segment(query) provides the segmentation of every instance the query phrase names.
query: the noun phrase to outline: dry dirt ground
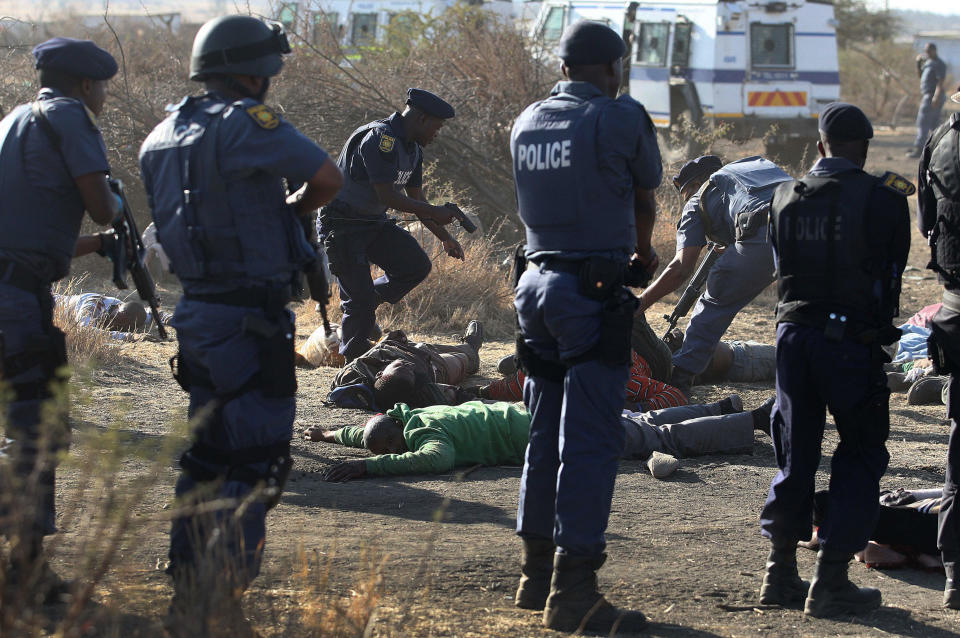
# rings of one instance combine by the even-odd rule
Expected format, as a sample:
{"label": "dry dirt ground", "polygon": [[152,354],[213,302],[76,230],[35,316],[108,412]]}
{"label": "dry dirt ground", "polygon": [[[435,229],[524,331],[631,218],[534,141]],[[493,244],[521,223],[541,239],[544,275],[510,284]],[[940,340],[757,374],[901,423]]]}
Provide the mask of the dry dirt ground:
{"label": "dry dirt ground", "polygon": [[[280,506],[269,515],[264,569],[245,599],[249,618],[265,636],[306,635],[296,620],[306,599],[317,605],[300,578],[303,550],[316,554],[329,571],[320,579],[335,598],[346,599],[369,577],[371,560],[382,560],[383,593],[369,635],[444,636],[536,636],[553,634],[541,628],[538,614],[515,609],[511,601],[518,573],[519,540],[513,534],[520,467],[479,468],[464,477],[458,474],[366,479],[344,484],[323,483],[320,473],[336,461],[364,457],[364,452],[304,441],[299,436],[309,425],[362,424],[365,413],[325,408],[322,402],[335,370],[300,371],[295,444],[296,464]],[[768,438],[757,433],[752,454],[687,459],[669,480],[654,480],[640,461],[621,463],[608,529],[608,563],[601,573],[601,586],[615,602],[644,611],[651,620],[650,636],[831,635],[897,635],[930,637],[956,635],[958,615],[940,609],[943,575],[908,569],[880,572],[855,563],[850,570],[854,581],[882,589],[884,608],[865,617],[834,620],[807,620],[800,611],[760,608],[756,602],[767,545],[759,534],[758,517],[776,466]],[[89,624],[91,635],[156,636],[170,590],[159,567],[166,556],[166,523],[160,519],[172,496],[175,456],[158,442],[185,413],[186,398],[170,377],[166,364],[175,344],[147,342],[128,347],[123,362],[95,374],[91,400],[73,409],[78,436],[106,429],[115,403],[129,412],[121,427],[130,442],[144,444],[164,467],[133,509],[140,524],[123,547],[96,599],[112,619]],[[912,407],[901,393],[891,399],[890,463],[882,487],[934,487],[941,484],[948,431],[943,406]],[[925,247],[917,235],[902,298],[903,317],[938,299],[938,287],[925,270]],[[773,295],[768,292],[738,316],[727,336],[774,342]],[[911,135],[881,131],[874,143],[871,169],[891,168],[915,177],[915,164],[901,157]],[[772,384],[731,384],[696,388],[692,399],[706,403],[738,392],[750,409],[772,394]],[[79,558],[92,530],[79,522],[65,527],[56,561],[59,570],[77,576]],[[75,503],[71,496],[84,476],[67,468],[60,475],[61,509],[95,513],[100,494]],[[511,349],[506,341],[483,346],[481,378],[494,378],[496,360]],[[825,487],[836,433],[829,425],[817,487]],[[117,480],[127,480],[156,461],[148,457],[125,464]],[[659,333],[670,306],[659,303],[648,316]],[[800,550],[801,570],[810,574],[815,554]],[[425,340],[445,342],[453,335],[421,335]],[[305,338],[311,326],[303,325],[298,338]]]}

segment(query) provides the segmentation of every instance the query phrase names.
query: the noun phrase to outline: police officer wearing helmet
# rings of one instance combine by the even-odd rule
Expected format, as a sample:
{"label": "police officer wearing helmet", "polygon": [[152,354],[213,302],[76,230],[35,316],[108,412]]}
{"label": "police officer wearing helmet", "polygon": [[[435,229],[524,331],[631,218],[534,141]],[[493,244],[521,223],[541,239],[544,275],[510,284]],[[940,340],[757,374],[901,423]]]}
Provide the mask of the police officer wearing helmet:
{"label": "police officer wearing helmet", "polygon": [[[952,609],[960,609],[960,593],[957,586],[957,566],[960,561],[960,513],[957,495],[960,478],[960,435],[958,431],[960,389],[957,385],[960,372],[960,136],[960,113],[954,113],[949,120],[939,127],[928,139],[921,156],[919,176],[918,219],[920,230],[929,240],[933,252],[929,267],[936,271],[944,287],[943,305],[933,320],[930,347],[939,374],[949,374],[947,413],[951,423],[942,506],[940,510],[938,544],[942,554],[946,577],[943,606]],[[960,87],[951,99],[960,104]]]}
{"label": "police officer wearing helmet", "polygon": [[[206,635],[214,614],[242,624],[238,597],[258,573],[265,535],[265,514],[278,500],[291,465],[289,447],[295,410],[294,315],[285,307],[290,298],[292,280],[315,258],[299,219],[333,198],[343,180],[327,153],[262,103],[271,78],[281,71],[282,55],[291,52],[281,26],[246,16],[227,16],[204,23],[194,40],[190,78],[204,83],[207,91],[168,107],[169,116],[152,131],[141,147],[140,164],[158,236],[185,291],[172,320],[180,343],[174,375],[190,396],[189,416],[201,420],[192,446],[181,457],[176,493],[182,504],[197,504],[209,498],[241,502],[261,487],[260,498],[238,510],[234,504],[207,514],[184,514],[171,523],[170,568],[175,590],[169,618],[171,630],[182,635]],[[299,193],[287,194],[282,180],[305,184]]]}
{"label": "police officer wearing helmet", "polygon": [[71,258],[101,249],[103,234],[79,236],[84,210],[96,224],[106,225],[118,214],[120,206],[106,182],[110,168],[97,119],[104,106],[107,82],[119,70],[113,56],[90,41],[59,37],[38,44],[33,51],[42,87],[35,102],[15,107],[0,123],[0,261],[0,379],[9,384],[14,396],[6,407],[5,432],[7,442],[0,454],[11,458],[0,481],[0,518],[18,526],[0,530],[11,542],[11,569],[5,569],[7,584],[33,588],[49,597],[64,592],[67,585],[50,569],[42,551],[42,537],[55,532],[54,486],[57,453],[68,445],[69,431],[65,405],[56,419],[40,418],[43,401],[57,395],[57,369],[66,364],[64,334],[52,324],[51,283],[67,275]]}
{"label": "police officer wearing helmet", "polygon": [[[465,257],[462,248],[443,226],[453,220],[450,208],[430,204],[423,193],[423,148],[432,142],[446,121],[455,116],[454,108],[440,97],[422,89],[412,88],[407,91],[405,111],[364,125],[353,132],[342,148],[337,162],[346,182],[335,200],[321,209],[318,220],[318,232],[323,241],[333,274],[337,275],[343,312],[340,352],[349,363],[370,348],[369,336],[376,333],[375,310],[380,303],[396,303],[427,277],[431,269],[431,260],[410,233],[400,227],[385,214],[388,208],[413,214],[439,239],[448,255],[461,260]],[[370,274],[370,263],[380,267],[385,273],[374,281]]]}
{"label": "police officer wearing helmet", "polygon": [[685,203],[677,227],[676,254],[661,274],[640,296],[643,310],[679,287],[694,273],[701,252],[710,240],[725,248],[710,271],[704,291],[696,303],[685,333],[682,346],[674,355],[670,383],[687,394],[696,377],[705,371],[718,344],[737,313],[765,289],[773,280],[773,253],[765,231],[770,199],[777,185],[792,178],[781,168],[763,157],[749,157],[723,165],[719,157],[708,155],[686,162],[672,182]]}
{"label": "police officer wearing helmet", "polygon": [[520,216],[526,228],[526,260],[515,292],[519,326],[518,357],[527,375],[523,397],[533,419],[519,498],[517,529],[523,544],[521,579],[514,603],[520,608],[543,609],[544,626],[565,631],[639,631],[647,624],[641,612],[617,610],[598,591],[596,573],[605,561],[605,536],[618,462],[626,441],[619,423],[629,368],[631,327],[637,301],[623,284],[645,284],[658,261],[649,241],[656,213],[653,192],[662,179],[662,167],[654,128],[643,106],[628,96],[618,97],[625,44],[619,35],[601,23],[581,21],[568,27],[560,40],[563,80],[556,85],[548,98],[528,106],[513,125],[511,145]]}
{"label": "police officer wearing helmet", "polygon": [[[885,445],[889,430],[889,392],[882,366],[889,359],[880,347],[898,340],[901,334],[890,322],[899,312],[900,279],[911,247],[907,198],[915,189],[908,180],[892,172],[876,178],[863,171],[873,130],[862,110],[850,104],[830,103],[819,115],[821,157],[804,178],[778,186],[772,202],[769,231],[773,240],[778,274],[776,401],[771,426],[779,471],[773,479],[761,517],[762,533],[772,544],[760,593],[760,603],[787,606],[804,603],[804,613],[818,618],[865,612],[881,606],[880,590],[856,587],[847,577],[848,561],[866,545],[878,514],[879,482],[890,460]],[[826,408],[833,416],[840,441],[831,459],[830,508],[819,528],[820,548],[812,584],[799,578],[795,554],[797,541],[810,535],[815,476],[820,463]]]}

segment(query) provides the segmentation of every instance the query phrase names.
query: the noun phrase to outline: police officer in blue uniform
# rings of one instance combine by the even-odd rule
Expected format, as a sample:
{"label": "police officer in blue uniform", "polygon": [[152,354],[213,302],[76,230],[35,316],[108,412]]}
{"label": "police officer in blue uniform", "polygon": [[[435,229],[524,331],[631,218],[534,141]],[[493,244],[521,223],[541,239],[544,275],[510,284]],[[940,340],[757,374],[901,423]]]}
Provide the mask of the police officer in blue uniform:
{"label": "police officer in blue uniform", "polygon": [[96,118],[103,109],[107,82],[119,70],[113,56],[90,41],[58,37],[39,44],[33,51],[42,87],[35,102],[16,107],[0,123],[0,348],[0,378],[11,387],[14,396],[6,408],[6,446],[1,451],[5,473],[0,479],[0,518],[10,524],[1,531],[10,541],[12,566],[6,581],[24,591],[35,591],[48,597],[64,592],[67,585],[52,572],[42,554],[42,537],[55,532],[54,488],[57,453],[66,447],[70,438],[65,405],[59,406],[56,419],[41,419],[41,404],[52,396],[62,396],[62,379],[56,371],[66,363],[64,334],[52,324],[51,283],[67,275],[71,258],[101,249],[102,234],[78,237],[84,211],[99,225],[109,224],[121,207],[106,182],[110,167]]}
{"label": "police officer in blue uniform", "polygon": [[[881,606],[881,595],[878,589],[856,587],[847,577],[848,561],[866,545],[878,514],[879,481],[890,460],[885,445],[889,430],[889,392],[881,365],[889,359],[880,347],[898,340],[901,333],[890,324],[898,312],[900,281],[910,247],[909,213],[906,198],[916,190],[906,179],[890,172],[879,179],[863,171],[873,127],[860,109],[845,103],[830,103],[820,113],[820,158],[804,178],[779,186],[773,198],[769,230],[774,242],[779,284],[776,397],[771,430],[779,471],[773,479],[761,518],[762,532],[772,545],[760,594],[760,603],[789,606],[805,601],[804,613],[816,617],[865,612]],[[830,506],[819,529],[820,545],[814,579],[809,585],[797,575],[796,542],[810,535],[815,476],[820,462],[826,409],[833,415],[840,440],[831,460]]]}
{"label": "police officer in blue uniform", "polygon": [[[204,82],[207,92],[169,107],[169,116],[152,131],[141,147],[140,164],[158,236],[185,291],[172,320],[180,342],[174,376],[190,394],[189,416],[199,422],[192,445],[179,460],[182,472],[175,489],[181,505],[193,506],[214,498],[234,503],[208,514],[186,512],[172,522],[169,572],[173,577],[175,590],[168,623],[175,635],[206,635],[209,622],[242,621],[238,599],[259,570],[265,537],[265,514],[278,500],[291,465],[290,444],[295,409],[294,316],[286,307],[295,276],[315,258],[298,219],[331,200],[343,180],[327,153],[262,103],[272,77],[280,72],[283,56],[291,51],[281,27],[246,16],[228,16],[209,21],[197,32],[192,51],[190,79]],[[282,180],[306,185],[297,193],[287,194]],[[259,496],[239,507],[258,488]]]}
{"label": "police officer in blue uniform", "polygon": [[547,99],[531,104],[517,119],[510,138],[520,215],[526,229],[526,264],[517,286],[515,304],[519,321],[518,357],[527,374],[523,399],[533,418],[519,498],[517,529],[523,544],[521,579],[514,603],[521,608],[542,609],[544,626],[565,631],[638,631],[647,624],[642,613],[613,608],[597,589],[597,572],[605,560],[605,536],[618,462],[626,441],[617,419],[625,398],[635,298],[623,284],[645,284],[658,262],[649,242],[655,216],[653,193],[663,175],[654,127],[643,106],[628,96],[618,97],[625,44],[618,34],[601,23],[580,20],[564,32],[559,49],[565,81],[558,82]]}
{"label": "police officer in blue uniform", "polygon": [[[447,120],[456,116],[453,107],[436,95],[422,89],[412,88],[407,91],[406,108],[403,113],[396,112],[388,118],[367,123],[353,132],[341,150],[337,163],[344,176],[344,186],[334,201],[321,209],[318,219],[318,234],[322,238],[332,273],[337,275],[343,312],[340,351],[348,363],[370,349],[369,336],[376,331],[375,310],[380,303],[396,303],[427,277],[431,268],[431,260],[414,238],[385,214],[388,208],[414,214],[441,241],[447,255],[463,260],[463,249],[443,226],[453,220],[450,208],[429,204],[423,192],[423,147],[431,143]],[[370,263],[380,266],[385,274],[372,281]]]}
{"label": "police officer in blue uniform", "polygon": [[[929,137],[923,149],[919,173],[918,219],[920,231],[931,241],[932,253],[928,267],[936,271],[944,287],[943,305],[932,321],[933,336],[929,345],[939,374],[949,374],[947,413],[951,426],[947,455],[945,482],[939,518],[938,546],[941,552],[946,575],[943,607],[960,610],[960,593],[957,586],[957,565],[960,560],[960,513],[957,500],[958,484],[960,480],[960,434],[958,428],[960,357],[960,113],[955,113]],[[960,91],[950,98],[960,104]]]}
{"label": "police officer in blue uniform", "polygon": [[723,165],[719,157],[708,155],[686,162],[672,182],[685,202],[677,227],[676,255],[656,280],[640,296],[642,310],[674,291],[694,273],[701,252],[709,240],[725,248],[709,274],[704,291],[695,306],[687,327],[681,348],[674,355],[670,383],[687,394],[696,376],[705,371],[721,338],[738,312],[764,290],[774,279],[773,252],[765,231],[770,199],[777,184],[791,180],[790,176],[773,162],[761,157],[749,157]]}

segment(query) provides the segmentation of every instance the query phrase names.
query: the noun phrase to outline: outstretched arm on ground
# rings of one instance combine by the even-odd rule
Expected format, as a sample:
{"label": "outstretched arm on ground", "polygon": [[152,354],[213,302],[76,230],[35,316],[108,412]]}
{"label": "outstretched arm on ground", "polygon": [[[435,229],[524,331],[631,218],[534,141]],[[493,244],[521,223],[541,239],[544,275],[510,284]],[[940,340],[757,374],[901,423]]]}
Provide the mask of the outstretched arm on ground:
{"label": "outstretched arm on ground", "polygon": [[341,463],[330,468],[324,476],[327,481],[341,482],[367,475],[392,475],[437,474],[449,471],[455,467],[455,451],[451,442],[439,440],[431,440],[415,451],[398,454],[379,455],[366,459]]}
{"label": "outstretched arm on ground", "polygon": [[363,448],[363,427],[357,426],[347,426],[334,430],[328,430],[318,425],[309,427],[303,434],[304,438],[316,442],[322,442],[339,444],[350,447]]}

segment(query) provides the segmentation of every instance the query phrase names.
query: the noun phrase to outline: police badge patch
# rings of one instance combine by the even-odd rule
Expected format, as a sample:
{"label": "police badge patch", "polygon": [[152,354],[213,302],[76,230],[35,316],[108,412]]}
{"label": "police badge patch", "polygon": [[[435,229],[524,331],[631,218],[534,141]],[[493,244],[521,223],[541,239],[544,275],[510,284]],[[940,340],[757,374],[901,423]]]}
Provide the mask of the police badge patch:
{"label": "police badge patch", "polygon": [[394,147],[395,142],[395,138],[386,134],[382,134],[381,139],[379,145],[379,150],[384,153],[388,153],[392,151]]}
{"label": "police badge patch", "polygon": [[912,196],[916,191],[916,186],[906,178],[896,173],[888,171],[881,178],[884,187],[906,197]]}
{"label": "police badge patch", "polygon": [[280,122],[280,119],[270,108],[263,104],[257,104],[246,109],[246,111],[257,124],[262,128],[269,130],[277,128]]}

